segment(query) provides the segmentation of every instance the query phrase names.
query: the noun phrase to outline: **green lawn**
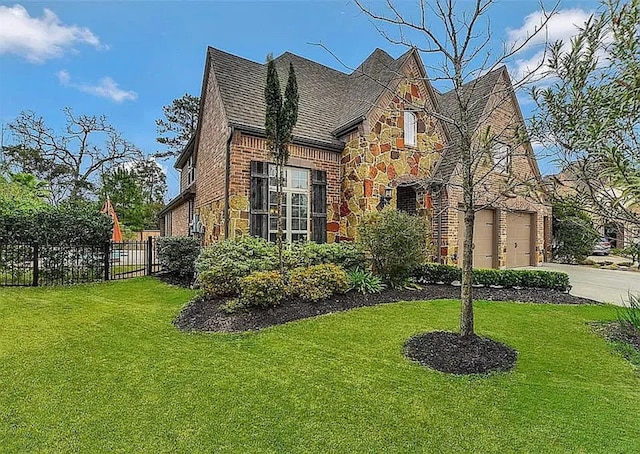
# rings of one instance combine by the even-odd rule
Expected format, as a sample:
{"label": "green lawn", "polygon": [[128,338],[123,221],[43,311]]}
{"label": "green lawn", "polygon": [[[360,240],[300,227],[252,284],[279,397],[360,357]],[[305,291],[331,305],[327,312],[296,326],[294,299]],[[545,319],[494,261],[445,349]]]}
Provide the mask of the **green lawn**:
{"label": "green lawn", "polygon": [[326,316],[248,334],[183,334],[170,324],[177,311],[193,295],[191,291],[173,288],[147,277],[133,280],[55,289],[0,289],[0,452],[303,452],[406,452],[410,451],[537,452],[637,452],[640,442],[640,375],[604,341],[591,333],[585,322],[615,318],[615,308],[600,306],[563,306],[481,302],[476,305],[477,331],[514,346],[520,353],[516,369],[510,373],[481,378],[452,377],[423,368],[406,360],[401,353],[404,340],[421,331],[456,329],[459,305],[451,301],[395,303]]}

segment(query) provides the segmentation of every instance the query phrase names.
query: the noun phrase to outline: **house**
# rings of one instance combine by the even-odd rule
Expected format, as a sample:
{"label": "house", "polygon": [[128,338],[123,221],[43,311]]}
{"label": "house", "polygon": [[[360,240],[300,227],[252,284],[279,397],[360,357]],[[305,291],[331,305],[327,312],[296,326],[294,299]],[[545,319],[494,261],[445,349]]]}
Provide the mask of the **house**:
{"label": "house", "polygon": [[543,177],[549,195],[556,198],[575,197],[592,219],[594,226],[602,236],[608,238],[613,248],[623,248],[629,245],[640,241],[640,205],[630,197],[624,197],[622,190],[612,187],[602,177],[602,173],[593,168],[598,165],[591,161],[576,160],[563,168],[561,172]]}
{"label": "house", "polygon": [[[353,241],[363,214],[387,206],[429,218],[432,225],[433,259],[445,263],[459,263],[462,244],[460,206],[461,200],[459,139],[439,117],[453,115],[451,93],[440,93],[431,86],[418,52],[413,48],[397,59],[377,48],[355,71],[347,74],[287,52],[274,59],[282,82],[286,80],[289,63],[295,67],[300,96],[298,120],[293,135],[285,183],[286,238],[290,241],[312,240],[318,242]],[[201,235],[203,244],[247,234],[276,239],[274,171],[264,137],[266,65],[208,47],[201,95],[200,118],[196,133],[174,163],[180,174],[180,193],[161,213],[163,235]],[[513,135],[499,143],[500,162],[496,162],[480,194],[475,236],[474,263],[476,267],[531,266],[544,260],[546,245],[550,242],[551,208],[545,201],[541,177],[529,142],[516,141]],[[524,123],[506,69],[502,67],[464,85],[473,103],[468,123],[478,131],[524,129]],[[505,190],[505,171],[526,184],[526,192]]]}

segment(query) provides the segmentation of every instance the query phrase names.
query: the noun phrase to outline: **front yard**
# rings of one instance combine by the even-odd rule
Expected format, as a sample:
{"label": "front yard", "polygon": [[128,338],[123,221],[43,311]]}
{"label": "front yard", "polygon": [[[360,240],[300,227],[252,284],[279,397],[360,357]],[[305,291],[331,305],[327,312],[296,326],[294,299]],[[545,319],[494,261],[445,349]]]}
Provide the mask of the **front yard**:
{"label": "front yard", "polygon": [[82,451],[167,452],[426,451],[527,452],[635,452],[640,444],[640,375],[586,324],[591,321],[615,319],[615,309],[608,306],[576,306],[480,302],[476,304],[477,332],[505,343],[520,352],[514,371],[485,377],[453,377],[423,368],[403,357],[403,344],[412,334],[433,330],[456,330],[460,304],[450,300],[388,304],[319,317],[245,334],[186,334],[173,327],[172,320],[194,292],[165,285],[149,277],[125,281],[56,289],[0,289],[0,444],[3,452],[59,452]]}

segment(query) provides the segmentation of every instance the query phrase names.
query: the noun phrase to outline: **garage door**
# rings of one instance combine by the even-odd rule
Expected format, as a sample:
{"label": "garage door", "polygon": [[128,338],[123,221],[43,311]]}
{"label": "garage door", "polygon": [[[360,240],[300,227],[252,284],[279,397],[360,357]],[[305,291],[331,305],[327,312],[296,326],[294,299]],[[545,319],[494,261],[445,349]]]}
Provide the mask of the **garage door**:
{"label": "garage door", "polygon": [[507,267],[521,267],[531,265],[532,251],[531,245],[532,229],[532,222],[533,218],[530,213],[518,212],[507,213],[506,221],[507,223]]}
{"label": "garage door", "polygon": [[[480,210],[475,214],[474,233],[474,243],[473,266],[476,268],[493,268],[495,265],[495,241],[494,210]],[[464,224],[463,213],[460,213],[459,232],[459,264],[462,264],[464,233]]]}

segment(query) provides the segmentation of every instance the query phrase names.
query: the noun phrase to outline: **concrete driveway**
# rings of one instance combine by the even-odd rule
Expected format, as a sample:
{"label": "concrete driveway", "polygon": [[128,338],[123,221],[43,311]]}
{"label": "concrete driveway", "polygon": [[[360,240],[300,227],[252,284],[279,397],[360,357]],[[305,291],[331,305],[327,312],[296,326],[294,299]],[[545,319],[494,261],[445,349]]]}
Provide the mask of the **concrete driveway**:
{"label": "concrete driveway", "polygon": [[588,298],[598,301],[623,306],[623,298],[627,297],[629,291],[636,293],[640,293],[640,272],[609,270],[605,269],[591,268],[586,266],[558,264],[554,263],[544,263],[536,268],[530,267],[530,269],[540,269],[564,272],[568,274],[570,279],[570,283],[573,287],[570,293],[576,296]]}

